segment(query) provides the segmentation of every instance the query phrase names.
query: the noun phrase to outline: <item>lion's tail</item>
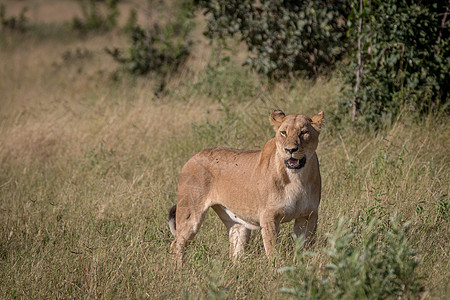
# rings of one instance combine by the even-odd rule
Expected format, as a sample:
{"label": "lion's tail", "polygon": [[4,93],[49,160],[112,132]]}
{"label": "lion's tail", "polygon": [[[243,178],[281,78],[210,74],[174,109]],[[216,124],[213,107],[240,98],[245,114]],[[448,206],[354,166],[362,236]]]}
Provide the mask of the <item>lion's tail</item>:
{"label": "lion's tail", "polygon": [[176,205],[175,205],[169,210],[168,223],[171,233],[175,236],[176,236]]}

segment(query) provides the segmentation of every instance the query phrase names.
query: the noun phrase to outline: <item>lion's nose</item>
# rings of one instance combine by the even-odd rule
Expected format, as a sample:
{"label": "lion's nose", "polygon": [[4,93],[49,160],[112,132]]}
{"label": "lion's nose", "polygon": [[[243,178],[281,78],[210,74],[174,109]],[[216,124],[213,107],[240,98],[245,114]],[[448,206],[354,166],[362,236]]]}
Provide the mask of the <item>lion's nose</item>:
{"label": "lion's nose", "polygon": [[294,147],[296,148],[285,148],[285,150],[286,152],[291,154],[297,151],[298,149],[298,147]]}

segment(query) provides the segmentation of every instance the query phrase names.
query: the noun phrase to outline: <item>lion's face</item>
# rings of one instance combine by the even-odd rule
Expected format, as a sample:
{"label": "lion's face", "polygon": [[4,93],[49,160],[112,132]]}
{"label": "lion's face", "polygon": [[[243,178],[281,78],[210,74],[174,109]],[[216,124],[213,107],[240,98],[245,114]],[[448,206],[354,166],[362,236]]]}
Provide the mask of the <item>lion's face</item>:
{"label": "lion's face", "polygon": [[290,115],[286,116],[282,111],[278,110],[271,113],[270,120],[276,132],[275,139],[278,153],[283,161],[285,162],[286,168],[293,172],[301,169],[317,148],[320,128],[324,120],[323,112],[320,113],[312,118],[302,115]]}

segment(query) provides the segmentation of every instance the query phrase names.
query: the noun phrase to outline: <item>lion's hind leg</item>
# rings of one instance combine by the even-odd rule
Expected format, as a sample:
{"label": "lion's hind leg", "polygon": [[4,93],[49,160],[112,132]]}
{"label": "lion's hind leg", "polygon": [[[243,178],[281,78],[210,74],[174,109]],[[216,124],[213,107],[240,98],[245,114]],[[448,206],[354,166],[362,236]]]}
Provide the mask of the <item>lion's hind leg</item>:
{"label": "lion's hind leg", "polygon": [[233,259],[235,260],[242,256],[244,252],[246,246],[250,238],[251,234],[251,230],[247,229],[244,225],[236,223],[234,223],[228,230],[231,249]]}
{"label": "lion's hind leg", "polygon": [[251,234],[251,230],[247,229],[243,224],[238,223],[232,219],[230,217],[226,212],[224,208],[220,205],[214,205],[212,207],[222,221],[226,227],[229,235],[230,247],[230,256],[235,260],[241,257],[250,238]]}
{"label": "lion's hind leg", "polygon": [[177,266],[180,267],[183,265],[184,259],[185,248],[188,242],[194,238],[200,228],[206,214],[208,207],[202,208],[178,205],[177,204],[176,219],[176,237],[171,246],[171,252],[176,254]]}

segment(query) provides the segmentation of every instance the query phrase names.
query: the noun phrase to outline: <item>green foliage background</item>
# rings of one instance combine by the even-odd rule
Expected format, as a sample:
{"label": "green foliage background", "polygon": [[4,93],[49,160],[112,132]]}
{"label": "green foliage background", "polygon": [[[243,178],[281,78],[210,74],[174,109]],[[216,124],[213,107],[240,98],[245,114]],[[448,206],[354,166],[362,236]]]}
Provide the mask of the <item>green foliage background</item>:
{"label": "green foliage background", "polygon": [[[248,54],[245,65],[274,81],[298,77],[314,78],[327,74],[338,66],[342,72],[344,82],[341,99],[334,120],[343,120],[351,111],[353,121],[367,128],[378,128],[384,124],[391,124],[401,111],[413,111],[420,115],[424,113],[442,111],[448,112],[450,69],[449,21],[448,14],[450,5],[447,1],[421,2],[406,0],[377,0],[289,1],[185,0],[177,3],[177,14],[162,27],[155,23],[152,28],[142,28],[134,22],[127,25],[131,44],[126,52],[116,48],[106,50],[127,71],[133,74],[144,75],[150,73],[164,78],[184,64],[191,51],[192,41],[187,38],[193,27],[192,17],[196,10],[202,9],[207,18],[206,36],[215,41],[219,41],[219,48],[225,48],[230,36],[246,43]],[[118,15],[117,0],[107,1],[108,14],[104,17],[99,13],[94,0],[80,2],[85,20],[74,19],[73,27],[84,32],[88,30],[110,29],[116,25]],[[156,93],[164,92],[167,81],[163,78]]]}
{"label": "green foliage background", "polygon": [[[210,38],[224,40],[228,36],[236,36],[246,44],[250,53],[247,63],[251,68],[274,79],[299,76],[315,77],[332,69],[344,58],[342,69],[345,83],[343,93],[337,113],[339,118],[343,117],[356,106],[353,117],[359,123],[367,127],[376,128],[384,123],[389,123],[404,109],[421,113],[443,109],[448,112],[450,51],[448,35],[449,21],[448,17],[449,1],[423,2],[403,0],[377,1],[379,0],[351,1],[233,1],[199,1],[208,17],[208,27],[206,33]],[[355,75],[360,71],[360,79]]]}
{"label": "green foliage background", "polygon": [[346,18],[349,11],[348,7],[349,1],[342,0],[324,1],[275,1],[271,0],[257,1],[250,0],[244,1],[232,0],[234,1],[219,0],[217,1],[199,1],[201,7],[205,9],[205,14],[209,16],[206,35],[211,38],[223,38],[237,35],[247,46],[250,53],[247,63],[251,68],[271,78],[278,79],[294,76],[316,77],[329,71],[346,52]]}
{"label": "green foliage background", "polygon": [[[358,49],[354,47],[351,53],[351,58],[345,78],[348,89],[341,104],[344,109],[352,105],[351,100],[355,97],[359,120],[368,127],[377,127],[383,119],[392,122],[393,118],[399,114],[402,109],[422,113],[443,109],[448,111],[448,106],[450,75],[450,60],[449,19],[444,23],[445,13],[449,5],[448,1],[422,2],[403,0],[390,0],[388,1],[364,1],[361,13],[358,1],[353,1],[352,11],[349,17],[349,38],[354,42],[361,38],[361,55],[362,63],[360,67],[357,59]],[[360,87],[356,92],[353,88],[356,83],[356,71],[361,67],[361,78]],[[358,34],[358,21],[362,20],[362,31]]]}

